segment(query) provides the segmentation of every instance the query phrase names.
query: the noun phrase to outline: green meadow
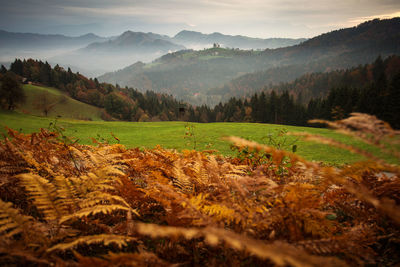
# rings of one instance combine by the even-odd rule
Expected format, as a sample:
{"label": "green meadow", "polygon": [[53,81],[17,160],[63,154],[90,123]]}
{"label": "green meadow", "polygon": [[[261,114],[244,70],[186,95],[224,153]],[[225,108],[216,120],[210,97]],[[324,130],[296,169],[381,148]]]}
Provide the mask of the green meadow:
{"label": "green meadow", "polygon": [[[83,144],[93,144],[91,138],[112,143],[118,142],[112,135],[116,136],[122,144],[129,148],[137,147],[142,148],[152,148],[158,145],[168,149],[182,150],[186,149],[207,150],[216,150],[223,155],[230,156],[236,154],[231,149],[229,143],[222,139],[226,136],[237,136],[265,144],[269,143],[268,136],[282,144],[290,144],[294,142],[297,146],[297,153],[307,159],[337,166],[365,159],[361,156],[354,154],[345,150],[321,144],[299,140],[292,136],[279,136],[279,131],[300,132],[307,132],[332,138],[367,150],[391,162],[396,162],[393,158],[380,154],[378,150],[352,138],[334,132],[328,129],[252,123],[198,123],[172,122],[123,122],[87,121],[62,118],[57,119],[57,125],[65,129],[64,134],[77,139]],[[15,112],[7,112],[1,111],[0,116],[1,133],[5,133],[5,126],[27,133],[37,132],[40,128],[49,128],[50,123],[56,123],[56,118],[34,116]],[[192,131],[192,135],[185,135],[188,125]]]}

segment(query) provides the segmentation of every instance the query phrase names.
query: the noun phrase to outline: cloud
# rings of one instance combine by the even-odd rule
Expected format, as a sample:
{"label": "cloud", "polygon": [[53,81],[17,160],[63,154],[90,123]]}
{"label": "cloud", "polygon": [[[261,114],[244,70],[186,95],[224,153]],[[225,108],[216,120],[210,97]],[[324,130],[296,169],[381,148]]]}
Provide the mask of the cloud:
{"label": "cloud", "polygon": [[187,27],[196,27],[196,30],[207,32],[219,31],[230,34],[250,35],[260,37],[311,37],[323,32],[339,28],[351,26],[376,17],[384,18],[400,15],[400,1],[396,0],[251,0],[198,0],[194,1],[184,0],[43,0],[25,0],[11,1],[0,0],[2,7],[0,11],[0,28],[7,29],[36,29],[41,32],[50,25],[55,25],[60,29],[65,25],[93,25],[93,30],[99,34],[118,34],[130,28],[145,31],[152,31],[167,34],[175,33]]}
{"label": "cloud", "polygon": [[350,23],[357,24],[361,23],[365,21],[371,20],[379,18],[380,19],[388,19],[396,17],[400,17],[400,11],[395,12],[386,14],[374,15],[370,16],[360,17],[353,18],[349,20]]}

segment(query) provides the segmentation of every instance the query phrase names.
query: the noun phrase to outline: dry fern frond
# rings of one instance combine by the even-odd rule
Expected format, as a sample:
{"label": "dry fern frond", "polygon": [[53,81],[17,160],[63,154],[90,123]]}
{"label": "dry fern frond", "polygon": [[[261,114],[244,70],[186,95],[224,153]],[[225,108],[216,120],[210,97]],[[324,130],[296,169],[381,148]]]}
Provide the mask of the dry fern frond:
{"label": "dry fern frond", "polygon": [[189,192],[189,193],[193,191],[193,184],[191,180],[185,173],[183,169],[180,161],[178,161],[174,164],[173,171],[173,175],[175,179],[173,180],[173,184],[179,188],[184,192]]}
{"label": "dry fern frond", "polygon": [[310,120],[309,123],[317,123],[326,124],[331,128],[343,130],[348,131],[352,133],[352,135],[356,135],[365,139],[377,141],[381,140],[384,137],[393,135],[400,134],[400,132],[392,129],[389,124],[381,120],[377,119],[377,117],[372,115],[361,113],[357,113],[355,112],[350,114],[350,117],[345,119],[333,122],[324,120]]}
{"label": "dry fern frond", "polygon": [[366,143],[380,148],[384,152],[392,155],[400,159],[400,154],[398,150],[392,146],[385,145],[385,141],[386,142],[395,144],[399,142],[389,138],[400,135],[400,131],[393,130],[388,123],[385,122],[376,118],[376,116],[360,113],[351,113],[349,118],[333,122],[324,120],[310,120],[309,123],[319,123],[328,125],[331,128],[336,129],[336,131],[347,135],[355,137],[361,140]]}
{"label": "dry fern frond", "polygon": [[348,182],[344,184],[344,188],[348,191],[353,194],[359,199],[367,202],[374,206],[378,210],[382,212],[387,216],[400,225],[400,207],[395,204],[395,201],[387,198],[379,199],[374,196],[368,189],[361,185],[357,185]]}
{"label": "dry fern frond", "polygon": [[121,197],[120,196],[111,194],[106,192],[99,191],[95,191],[87,194],[86,193],[86,197],[81,200],[79,204],[80,208],[85,208],[94,206],[100,203],[105,204],[121,204],[126,207],[130,208],[129,204]]}
{"label": "dry fern frond", "polygon": [[[26,136],[12,131],[10,140],[0,141],[0,166],[6,166],[6,172],[0,172],[0,196],[3,201],[12,201],[4,209],[8,210],[16,207],[17,216],[32,215],[25,223],[32,231],[21,232],[22,227],[13,225],[7,212],[0,212],[0,235],[12,234],[13,239],[0,238],[0,264],[21,265],[28,263],[39,264],[56,261],[58,265],[93,265],[97,266],[122,265],[162,265],[168,262],[184,265],[197,265],[212,266],[231,265],[344,266],[344,260],[351,265],[379,264],[396,265],[400,260],[398,256],[400,187],[396,166],[391,169],[382,164],[366,162],[340,168],[326,167],[305,160],[292,153],[282,151],[238,138],[229,138],[239,146],[247,148],[251,155],[261,155],[262,160],[256,162],[234,159],[192,151],[176,152],[158,147],[150,150],[126,149],[120,145],[94,147],[74,144],[72,149],[55,139],[53,134],[44,131]],[[135,254],[126,254],[125,244],[135,247]],[[16,249],[6,248],[10,242],[23,253],[13,256]],[[78,249],[83,256],[73,257],[70,250]],[[22,151],[30,157],[25,161],[17,151]],[[134,213],[142,220],[151,224],[139,223]],[[26,252],[33,257],[31,261],[22,254]],[[25,173],[15,179],[12,174]],[[70,155],[79,167],[78,173]],[[284,173],[276,172],[282,166]],[[66,252],[55,255],[56,251]],[[42,237],[34,233],[44,233]],[[44,221],[41,212],[45,214]]]}
{"label": "dry fern frond", "polygon": [[[236,219],[240,219],[240,216],[236,216],[235,211],[235,210],[229,208],[223,205],[219,204],[210,204],[207,200],[206,202],[207,195],[200,194],[190,199],[190,201],[191,205],[203,213],[216,218],[216,219],[227,223],[228,224],[234,221],[236,221]],[[186,203],[182,203],[183,206],[186,206]]]}
{"label": "dry fern frond", "polygon": [[12,207],[12,203],[2,202],[4,201],[0,200],[0,236],[8,237],[12,237],[12,236],[22,232],[28,227],[28,224],[32,217],[23,215],[20,212],[20,211]]}
{"label": "dry fern frond", "polygon": [[192,177],[193,177],[195,183],[199,184],[201,186],[206,186],[209,184],[210,180],[208,174],[201,161],[201,159],[200,159],[196,161],[195,161],[192,167],[190,167],[190,169],[193,173]]}
{"label": "dry fern frond", "polygon": [[75,186],[80,196],[86,198],[86,195],[90,192],[99,191],[103,192],[108,190],[115,191],[115,185],[121,183],[119,177],[125,175],[123,172],[112,166],[107,166],[107,167],[96,169],[80,177],[74,177],[70,178],[72,182]]}
{"label": "dry fern frond", "polygon": [[[128,211],[132,209],[119,205],[114,204],[112,205],[96,205],[92,207],[82,209],[72,214],[68,215],[62,217],[59,222],[63,223],[69,220],[79,218],[86,217],[91,215],[95,215],[100,213],[103,214],[109,214],[115,211],[120,210]],[[133,210],[134,214],[138,214],[137,212]]]}
{"label": "dry fern frond", "polygon": [[52,176],[56,176],[56,173],[50,168],[48,167],[46,163],[39,163],[35,158],[33,155],[33,152],[29,151],[25,151],[27,152],[19,152],[20,155],[26,163],[30,166],[32,166],[32,170],[36,171],[37,172],[44,171],[49,174],[48,175]]}
{"label": "dry fern frond", "polygon": [[78,189],[72,181],[71,179],[63,176],[56,176],[53,181],[56,186],[57,190],[57,194],[62,198],[65,205],[69,205],[76,209],[78,206],[79,191]]}
{"label": "dry fern frond", "polygon": [[59,219],[63,216],[67,214],[65,203],[65,199],[61,198],[58,194],[55,186],[47,180],[37,175],[31,174],[21,174],[17,176],[21,181],[21,183],[26,189],[37,208],[44,214],[46,220],[50,221]]}
{"label": "dry fern frond", "polygon": [[161,259],[155,254],[148,252],[143,251],[139,253],[110,253],[102,257],[105,259],[93,257],[85,257],[78,254],[79,253],[74,253],[79,261],[79,266],[87,267],[88,266],[104,267],[115,266],[157,266],[162,267],[173,266],[173,265]]}
{"label": "dry fern frond", "polygon": [[49,266],[53,264],[50,261],[43,259],[38,258],[37,255],[33,255],[35,254],[30,251],[24,250],[22,250],[18,248],[9,248],[9,246],[6,250],[5,248],[0,248],[0,263],[6,263],[6,262],[10,263],[10,259],[18,259],[18,262],[23,264],[20,266]]}
{"label": "dry fern frond", "polygon": [[101,234],[102,235],[83,236],[78,238],[71,242],[58,244],[46,250],[49,252],[56,250],[60,250],[63,251],[75,248],[79,245],[87,245],[101,243],[105,245],[115,244],[118,248],[122,248],[122,247],[127,245],[127,242],[135,240],[134,238],[126,236],[115,235]]}
{"label": "dry fern frond", "polygon": [[228,224],[234,221],[236,221],[236,219],[240,220],[240,216],[237,216],[237,214],[235,214],[235,210],[229,208],[225,206],[218,204],[213,204],[211,205],[204,205],[201,209],[203,212],[211,216],[214,216],[219,220],[225,221]]}
{"label": "dry fern frond", "polygon": [[159,237],[176,237],[180,236],[189,239],[204,237],[206,242],[207,243],[212,246],[217,246],[220,242],[224,242],[228,246],[236,250],[246,251],[262,259],[268,259],[280,266],[289,265],[300,267],[309,266],[347,266],[346,263],[336,258],[314,256],[310,255],[303,251],[283,242],[278,242],[271,244],[266,244],[260,241],[249,238],[245,236],[236,234],[232,232],[222,229],[208,227],[203,229],[189,228],[183,228],[163,226],[152,224],[145,224],[141,223],[136,225],[136,228],[139,233],[144,235],[148,235],[154,238]]}

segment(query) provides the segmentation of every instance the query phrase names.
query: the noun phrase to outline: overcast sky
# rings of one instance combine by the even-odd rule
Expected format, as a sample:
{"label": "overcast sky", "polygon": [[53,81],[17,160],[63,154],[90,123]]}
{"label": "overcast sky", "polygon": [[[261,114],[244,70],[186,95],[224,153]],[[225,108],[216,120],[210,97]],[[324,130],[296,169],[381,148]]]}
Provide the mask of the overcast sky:
{"label": "overcast sky", "polygon": [[74,36],[80,35],[90,32],[103,36],[109,36],[118,35],[127,30],[159,33],[172,36],[182,30],[191,30],[205,33],[220,32],[225,34],[242,35],[265,38],[274,37],[312,37],[322,33],[336,29],[353,26],[370,19],[378,17],[385,18],[400,16],[400,0],[249,0],[100,0],[0,0],[0,29],[19,32],[56,33]]}

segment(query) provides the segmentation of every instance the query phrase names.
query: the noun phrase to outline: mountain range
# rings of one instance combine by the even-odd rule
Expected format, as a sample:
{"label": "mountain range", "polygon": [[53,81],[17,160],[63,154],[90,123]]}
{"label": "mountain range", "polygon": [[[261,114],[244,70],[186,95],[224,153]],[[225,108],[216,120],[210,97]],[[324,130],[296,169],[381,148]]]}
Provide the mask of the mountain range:
{"label": "mountain range", "polygon": [[143,91],[149,90],[168,93],[191,103],[199,105],[204,104],[214,105],[233,96],[242,96],[250,94],[262,89],[269,85],[290,81],[308,72],[323,72],[335,69],[347,68],[372,62],[380,55],[384,57],[394,54],[400,54],[400,18],[382,20],[372,20],[353,27],[334,31],[317,36],[294,46],[258,51],[218,48],[212,48],[198,51],[190,50],[184,50],[162,56],[149,64],[134,64],[119,71],[107,73],[99,77],[98,80],[125,86],[131,86]]}
{"label": "mountain range", "polygon": [[101,37],[91,33],[76,37],[71,37],[59,34],[48,34],[22,33],[17,33],[0,30],[0,49],[26,49],[53,48],[76,47],[82,47],[94,42],[104,42],[110,38]]}
{"label": "mountain range", "polygon": [[65,67],[69,67],[86,75],[94,77],[107,72],[120,69],[138,61],[149,62],[165,54],[189,48],[202,49],[212,47],[215,42],[223,47],[227,46],[232,47],[251,49],[260,49],[280,47],[300,43],[306,39],[299,39],[277,38],[267,39],[253,38],[242,36],[232,36],[219,33],[207,34],[189,31],[182,31],[173,37],[152,33],[126,31],[119,36],[109,37],[101,37],[90,33],[79,37],[70,37],[62,35],[49,35],[29,33],[14,33],[0,30],[0,63],[7,65],[16,58],[34,58],[48,61],[53,64],[58,64]]}

